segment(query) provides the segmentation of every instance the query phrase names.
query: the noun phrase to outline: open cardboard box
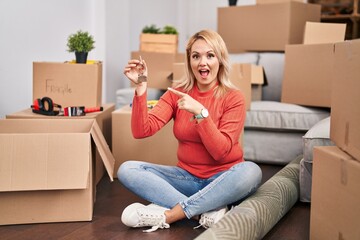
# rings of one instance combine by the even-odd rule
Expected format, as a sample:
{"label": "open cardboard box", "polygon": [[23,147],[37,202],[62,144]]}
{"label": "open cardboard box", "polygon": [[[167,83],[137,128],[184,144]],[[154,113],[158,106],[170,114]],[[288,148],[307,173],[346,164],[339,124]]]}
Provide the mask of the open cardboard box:
{"label": "open cardboard box", "polygon": [[0,225],[33,223],[56,222],[87,221],[92,220],[93,206],[96,196],[93,171],[94,166],[95,146],[99,152],[111,181],[113,181],[114,159],[98,125],[95,119],[58,120],[52,119],[2,119],[0,123],[0,216]]}
{"label": "open cardboard box", "polygon": [[246,105],[246,110],[249,110],[251,105],[251,101],[260,101],[262,93],[262,86],[266,83],[264,75],[263,67],[257,65],[245,63],[234,63],[231,67],[230,78],[231,82],[242,91],[245,97]]}
{"label": "open cardboard box", "polygon": [[[99,126],[105,138],[108,145],[112,147],[112,141],[111,137],[112,133],[111,126],[111,121],[112,113],[115,109],[115,103],[108,103],[103,105],[102,103],[103,111],[98,112],[88,113],[84,116],[68,117],[70,116],[48,116],[35,113],[32,112],[31,108],[29,108],[13,113],[6,115],[6,119],[65,119],[69,120],[82,119],[96,119],[97,123]],[[95,185],[99,182],[103,176],[105,172],[104,165],[100,155],[98,151],[96,151],[96,161],[94,173],[95,177]]]}

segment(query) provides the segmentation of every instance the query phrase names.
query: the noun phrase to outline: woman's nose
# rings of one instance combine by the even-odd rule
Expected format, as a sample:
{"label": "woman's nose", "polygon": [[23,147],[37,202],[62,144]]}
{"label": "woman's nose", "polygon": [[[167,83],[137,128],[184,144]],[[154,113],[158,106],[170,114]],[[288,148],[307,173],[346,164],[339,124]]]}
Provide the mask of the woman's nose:
{"label": "woman's nose", "polygon": [[206,57],[201,57],[200,60],[199,65],[201,66],[205,66],[206,64],[206,59],[207,61]]}

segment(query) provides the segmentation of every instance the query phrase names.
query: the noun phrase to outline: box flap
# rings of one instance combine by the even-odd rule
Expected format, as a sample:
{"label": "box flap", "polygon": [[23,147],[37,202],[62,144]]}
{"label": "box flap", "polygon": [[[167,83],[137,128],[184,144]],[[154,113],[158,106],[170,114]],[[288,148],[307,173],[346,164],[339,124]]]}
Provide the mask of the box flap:
{"label": "box flap", "polygon": [[62,127],[62,122],[56,122],[59,124],[48,124],[50,120],[39,120],[18,119],[14,120],[0,120],[0,191],[50,190],[61,189],[84,189],[88,187],[90,166],[89,160],[91,143],[89,132],[81,131],[66,132],[67,127],[64,125],[64,132],[55,130]]}
{"label": "box flap", "polygon": [[264,83],[264,73],[263,68],[262,66],[252,65],[251,66],[251,84],[256,84],[263,85]]}
{"label": "box flap", "polygon": [[113,174],[114,170],[115,160],[104,137],[96,121],[93,121],[93,124],[91,130],[91,134],[94,141],[97,147],[97,149],[103,161],[105,168],[106,169],[111,180],[112,182],[113,180]]}
{"label": "box flap", "polygon": [[306,44],[311,44],[332,43],[341,42],[345,40],[346,24],[340,23],[333,23],[313,22],[306,22],[305,26],[304,39],[303,43]]}

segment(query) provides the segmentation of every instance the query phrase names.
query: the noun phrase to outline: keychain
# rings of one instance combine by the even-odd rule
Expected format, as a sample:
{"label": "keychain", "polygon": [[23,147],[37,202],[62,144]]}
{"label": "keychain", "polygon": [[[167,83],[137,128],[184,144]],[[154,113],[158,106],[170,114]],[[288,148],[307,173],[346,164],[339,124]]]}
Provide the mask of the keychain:
{"label": "keychain", "polygon": [[142,57],[140,55],[140,62],[137,66],[138,72],[139,70],[138,79],[138,83],[147,82],[147,76],[143,75],[145,70],[145,67],[143,63]]}

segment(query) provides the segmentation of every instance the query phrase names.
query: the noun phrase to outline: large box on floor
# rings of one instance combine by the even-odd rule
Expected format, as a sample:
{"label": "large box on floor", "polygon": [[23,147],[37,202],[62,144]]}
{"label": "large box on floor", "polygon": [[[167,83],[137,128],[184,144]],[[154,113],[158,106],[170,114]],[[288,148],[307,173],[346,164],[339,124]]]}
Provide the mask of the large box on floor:
{"label": "large box on floor", "polygon": [[[99,112],[88,113],[84,116],[71,117],[63,116],[47,116],[39,114],[33,113],[31,109],[27,109],[7,115],[6,116],[7,119],[65,119],[71,120],[80,119],[95,119],[103,134],[105,138],[108,145],[112,147],[111,134],[112,134],[111,127],[111,121],[112,113],[115,109],[115,104],[111,103],[101,105],[103,106],[103,111]],[[98,151],[96,153],[95,176],[95,182],[96,184],[100,181],[103,176],[105,172],[103,162],[100,155]]]}
{"label": "large box on floor", "polygon": [[170,122],[154,135],[150,137],[142,139],[134,139],[131,130],[131,109],[129,106],[125,106],[117,110],[112,113],[112,130],[113,132],[112,136],[113,144],[112,149],[115,160],[115,170],[114,177],[116,177],[116,171],[122,163],[128,160],[137,160],[167,165],[177,165],[177,152],[178,142],[173,133],[173,121]]}
{"label": "large box on floor", "polygon": [[360,178],[360,162],[344,152],[339,148],[335,146],[329,146],[325,147],[315,147],[314,152],[312,182],[312,197],[310,223],[310,240],[319,240],[360,239],[359,219],[360,211],[360,190],[359,186]]}
{"label": "large box on floor", "polygon": [[172,86],[172,78],[173,64],[177,62],[185,62],[185,57],[184,53],[169,53],[147,52],[143,52],[145,51],[140,52],[131,52],[131,59],[140,59],[140,56],[146,62],[148,69],[148,87],[152,88],[161,89],[166,89]]}
{"label": "large box on floor", "polygon": [[102,100],[102,62],[96,62],[92,64],[77,64],[70,62],[61,63],[59,62],[33,62],[33,100],[38,98],[49,97],[56,103],[61,105],[62,107],[77,106],[94,107],[101,106]]}
{"label": "large box on floor", "polygon": [[320,22],[321,6],[317,4],[309,4],[291,1],[293,2],[254,5],[246,6],[240,6],[224,7],[218,8],[218,32],[223,38],[227,46],[230,53],[236,53],[246,51],[285,51],[285,44],[299,44],[303,42],[304,29],[306,21],[316,22]]}
{"label": "large box on floor", "polygon": [[112,180],[114,160],[109,148],[95,120],[91,119],[66,120],[44,119],[2,119],[0,123],[0,144],[1,148],[0,155],[0,225],[33,223],[56,222],[87,221],[92,220],[93,206],[95,199],[95,187],[93,173],[95,146],[99,151],[111,180]]}
{"label": "large box on floor", "polygon": [[336,90],[332,92],[330,138],[342,149],[351,155],[355,158],[360,160],[360,109],[359,105],[360,101],[360,96],[359,92],[360,88],[360,40],[353,40],[335,44],[335,76],[332,88]]}

